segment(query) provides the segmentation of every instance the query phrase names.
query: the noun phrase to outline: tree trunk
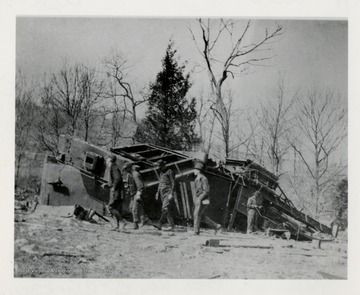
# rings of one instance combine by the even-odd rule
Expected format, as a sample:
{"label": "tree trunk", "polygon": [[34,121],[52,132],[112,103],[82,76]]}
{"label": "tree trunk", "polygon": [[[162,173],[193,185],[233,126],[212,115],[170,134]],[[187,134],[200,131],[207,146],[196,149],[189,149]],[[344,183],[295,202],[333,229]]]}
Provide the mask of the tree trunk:
{"label": "tree trunk", "polygon": [[23,155],[21,151],[18,155],[17,160],[16,168],[15,181],[15,186],[19,185],[18,184],[20,171],[21,163],[21,162]]}

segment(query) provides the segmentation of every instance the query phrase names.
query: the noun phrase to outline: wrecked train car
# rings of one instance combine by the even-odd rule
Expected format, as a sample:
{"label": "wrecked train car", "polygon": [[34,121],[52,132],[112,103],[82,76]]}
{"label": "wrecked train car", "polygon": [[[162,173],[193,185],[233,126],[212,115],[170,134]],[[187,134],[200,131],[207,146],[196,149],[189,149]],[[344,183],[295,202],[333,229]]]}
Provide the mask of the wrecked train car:
{"label": "wrecked train car", "polygon": [[[137,144],[129,146],[108,149],[95,146],[77,139],[61,136],[59,147],[60,154],[58,157],[48,156],[44,164],[41,194],[41,203],[49,205],[71,205],[78,204],[84,207],[92,208],[99,212],[106,213],[105,206],[108,202],[109,191],[100,186],[106,181],[106,167],[105,160],[108,155],[113,154],[117,155],[117,164],[121,170],[125,162],[133,162],[141,167],[141,172],[147,191],[145,202],[148,217],[154,219],[160,217],[161,203],[154,198],[158,183],[158,172],[156,168],[156,162],[161,159],[165,161],[167,166],[174,171],[176,179],[176,193],[174,197],[176,212],[176,223],[185,225],[190,223],[193,218],[194,198],[195,194],[194,179],[194,155],[187,154],[148,144]],[[313,234],[320,232],[331,235],[331,229],[297,210],[278,185],[278,178],[263,167],[249,160],[243,161],[228,159],[224,165],[219,166],[209,160],[205,173],[209,181],[211,189],[210,194],[211,204],[207,211],[207,215],[228,230],[244,230],[246,226],[246,206],[248,198],[257,190],[261,189],[264,208],[261,212],[257,225],[260,230],[270,230],[289,231],[296,238],[302,237],[311,238]],[[129,209],[129,198],[123,203],[123,213],[131,217]]]}
{"label": "wrecked train car", "polygon": [[227,172],[230,173],[234,181],[234,188],[237,193],[235,204],[232,207],[232,214],[228,225],[228,229],[233,228],[236,224],[236,219],[238,214],[246,216],[247,206],[246,208],[248,198],[253,195],[255,191],[260,190],[263,200],[263,210],[259,211],[259,219],[257,223],[258,228],[263,230],[283,232],[287,231],[291,233],[294,238],[300,238],[311,239],[316,238],[321,233],[327,235],[332,235],[332,229],[298,210],[280,187],[277,179],[279,178],[263,167],[249,160],[245,161],[241,161],[232,159],[227,159],[225,166]]}
{"label": "wrecked train car", "polygon": [[[148,217],[154,219],[160,217],[161,207],[161,200],[155,200],[158,182],[158,173],[156,167],[156,162],[161,159],[165,161],[167,166],[174,171],[176,179],[176,193],[174,198],[176,210],[175,214],[177,222],[181,224],[187,224],[193,219],[194,189],[194,159],[186,155],[164,148],[148,144],[138,144],[130,146],[112,148],[109,150],[92,145],[77,139],[61,136],[59,147],[60,154],[58,157],[48,156],[45,161],[42,178],[41,203],[49,205],[71,205],[78,204],[84,207],[91,208],[99,212],[106,213],[105,206],[109,200],[109,191],[100,186],[106,182],[106,165],[105,160],[108,155],[113,154],[117,156],[117,164],[121,170],[125,162],[133,162],[141,167],[140,173],[143,178],[146,189],[145,205]],[[228,211],[226,206],[229,197],[232,180],[229,176],[218,172],[209,170],[205,172],[211,184],[211,194],[212,204],[207,213],[214,220],[223,224]],[[128,197],[123,205],[123,212],[130,217],[129,205],[130,201]]]}

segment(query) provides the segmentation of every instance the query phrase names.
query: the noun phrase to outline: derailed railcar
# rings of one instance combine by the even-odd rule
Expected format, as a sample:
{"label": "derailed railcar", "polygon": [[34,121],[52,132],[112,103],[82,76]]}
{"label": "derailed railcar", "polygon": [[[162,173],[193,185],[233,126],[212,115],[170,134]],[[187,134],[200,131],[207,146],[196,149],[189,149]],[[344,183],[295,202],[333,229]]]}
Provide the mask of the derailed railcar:
{"label": "derailed railcar", "polygon": [[[146,187],[145,203],[146,213],[151,220],[159,218],[161,211],[161,201],[154,198],[157,190],[159,174],[155,164],[161,159],[165,162],[167,167],[173,170],[176,179],[175,210],[175,216],[178,224],[189,224],[193,218],[195,190],[194,181],[194,165],[195,159],[178,152],[148,144],[139,144],[122,147],[116,147],[109,150],[95,146],[75,138],[60,136],[59,153],[57,157],[51,156],[47,157],[44,164],[42,182],[40,203],[50,205],[73,205],[77,204],[106,214],[105,207],[109,200],[109,190],[101,187],[106,181],[107,175],[105,159],[109,155],[113,154],[117,156],[117,164],[121,170],[125,162],[132,162],[140,166],[140,171]],[[210,198],[211,204],[207,212],[208,216],[215,221],[224,225],[227,223],[228,201],[231,193],[232,179],[228,175],[210,169],[204,172],[209,180],[211,188]],[[131,217],[129,208],[130,198],[126,198],[122,208],[125,216]]]}
{"label": "derailed railcar", "polygon": [[[41,185],[40,203],[47,205],[59,206],[62,205],[73,205],[78,204],[87,208],[92,208],[97,211],[105,213],[105,205],[109,200],[109,193],[108,189],[104,189],[100,186],[105,182],[106,174],[106,167],[105,158],[112,153],[106,150],[79,140],[70,138],[65,136],[61,136],[59,142],[59,154],[57,157],[50,155],[46,157],[43,170]],[[127,159],[119,157],[116,163],[121,167]]]}
{"label": "derailed railcar", "polygon": [[[107,156],[113,154],[117,156],[117,164],[121,170],[125,162],[133,162],[140,166],[140,171],[146,187],[145,206],[147,215],[152,219],[159,218],[161,211],[161,201],[154,198],[157,190],[159,176],[156,164],[159,159],[165,161],[167,167],[173,170],[176,180],[176,193],[174,197],[176,223],[181,224],[190,224],[193,218],[195,192],[194,179],[194,164],[196,159],[186,154],[149,144],[138,144],[108,149],[95,146],[78,139],[61,136],[59,146],[60,153],[58,157],[48,156],[44,164],[43,172],[40,203],[51,205],[73,205],[77,204],[106,214],[105,206],[109,200],[109,190],[100,186],[106,181],[107,173],[105,160]],[[259,219],[257,225],[260,230],[275,229],[282,229],[290,231],[295,238],[304,237],[311,238],[311,234],[318,233],[331,234],[331,229],[296,209],[292,202],[288,199],[278,184],[278,178],[263,167],[249,160],[243,161],[231,159],[227,159],[225,165],[217,165],[209,160],[204,173],[210,182],[210,205],[207,211],[209,217],[229,230],[246,230],[247,199],[260,189],[263,197],[263,209],[259,214]],[[130,198],[126,198],[123,207],[123,214],[131,218],[129,208]],[[201,160],[206,160],[207,156],[200,156]]]}
{"label": "derailed railcar", "polygon": [[238,186],[236,199],[228,226],[228,230],[236,227],[236,220],[237,214],[247,216],[247,204],[248,198],[252,196],[254,192],[260,190],[263,199],[262,204],[263,209],[258,211],[258,218],[256,226],[261,230],[284,230],[289,231],[294,238],[313,239],[320,233],[328,235],[332,234],[332,229],[309,216],[297,210],[293,203],[287,197],[279,185],[277,177],[263,167],[250,160],[242,161],[231,159],[227,159],[225,166],[226,170],[231,174]]}

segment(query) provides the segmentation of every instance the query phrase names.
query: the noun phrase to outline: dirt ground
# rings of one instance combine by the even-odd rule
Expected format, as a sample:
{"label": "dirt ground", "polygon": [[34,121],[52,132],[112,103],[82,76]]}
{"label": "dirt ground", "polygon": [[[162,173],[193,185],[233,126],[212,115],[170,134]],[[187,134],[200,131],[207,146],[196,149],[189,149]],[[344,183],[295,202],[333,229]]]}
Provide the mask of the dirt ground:
{"label": "dirt ground", "polygon": [[[131,229],[131,223],[121,232],[111,231],[111,225],[105,222],[95,224],[64,217],[73,212],[73,207],[61,207],[39,206],[35,213],[15,212],[15,238],[14,277],[67,278],[176,278],[199,279],[347,279],[347,239],[339,238],[332,242],[322,243],[320,250],[314,243],[268,237],[264,233],[250,235],[230,232],[221,232],[214,236],[214,231],[203,229],[200,236],[194,236],[191,231],[184,227],[177,227],[175,232],[164,232],[147,225],[137,230]],[[206,241],[212,239],[220,240],[220,247],[205,246]]]}

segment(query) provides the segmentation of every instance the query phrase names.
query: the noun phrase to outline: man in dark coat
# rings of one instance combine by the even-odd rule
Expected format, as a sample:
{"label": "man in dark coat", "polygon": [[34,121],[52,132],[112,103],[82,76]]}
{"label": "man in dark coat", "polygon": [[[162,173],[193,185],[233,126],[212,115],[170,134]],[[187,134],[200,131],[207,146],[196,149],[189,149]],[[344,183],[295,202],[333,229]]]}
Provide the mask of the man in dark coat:
{"label": "man in dark coat", "polygon": [[174,197],[175,179],[174,174],[172,170],[167,168],[163,160],[158,160],[157,164],[159,171],[159,181],[158,190],[155,197],[156,201],[160,196],[162,203],[162,209],[161,216],[158,222],[152,225],[161,230],[162,228],[162,224],[167,220],[169,224],[170,228],[167,228],[167,230],[173,230],[175,226],[173,217]]}
{"label": "man in dark coat", "polygon": [[124,186],[122,178],[121,173],[116,163],[116,155],[110,155],[106,160],[108,172],[108,183],[102,185],[103,187],[108,186],[110,189],[110,195],[109,202],[107,206],[108,210],[115,219],[116,221],[116,227],[112,230],[118,230],[121,221],[124,229],[125,223],[121,215],[124,196]]}
{"label": "man in dark coat", "polygon": [[221,229],[221,225],[216,223],[206,216],[205,212],[210,203],[209,195],[210,189],[208,181],[206,177],[202,172],[205,166],[201,163],[196,163],[194,169],[195,167],[195,172],[194,172],[196,176],[195,181],[195,189],[196,197],[194,213],[194,234],[199,236],[200,232],[200,222],[204,222],[211,228],[215,229],[215,234]]}

